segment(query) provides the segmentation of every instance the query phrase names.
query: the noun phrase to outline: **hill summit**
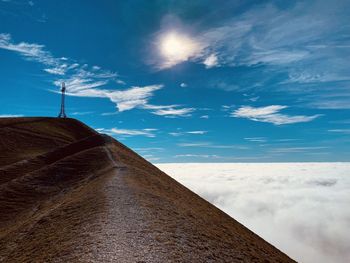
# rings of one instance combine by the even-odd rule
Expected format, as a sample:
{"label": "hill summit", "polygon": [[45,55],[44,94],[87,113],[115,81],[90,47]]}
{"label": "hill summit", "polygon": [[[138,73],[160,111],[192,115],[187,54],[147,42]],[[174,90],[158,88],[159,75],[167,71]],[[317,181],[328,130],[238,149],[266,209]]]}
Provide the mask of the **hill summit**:
{"label": "hill summit", "polygon": [[295,262],[290,258],[220,210],[180,184],[125,146],[109,136],[98,133],[77,120],[71,119],[43,118],[2,118],[0,125],[0,262]]}

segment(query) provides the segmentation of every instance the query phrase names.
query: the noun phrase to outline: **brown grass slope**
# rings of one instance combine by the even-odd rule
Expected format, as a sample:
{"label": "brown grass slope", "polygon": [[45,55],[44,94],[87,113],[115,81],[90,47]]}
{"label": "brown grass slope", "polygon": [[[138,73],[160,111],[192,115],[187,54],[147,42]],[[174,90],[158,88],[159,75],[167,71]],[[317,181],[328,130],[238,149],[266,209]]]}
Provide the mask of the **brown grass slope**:
{"label": "brown grass slope", "polygon": [[40,118],[0,119],[0,262],[295,262],[287,256],[236,221],[165,174],[119,142],[105,135],[100,135],[80,122],[72,119]]}

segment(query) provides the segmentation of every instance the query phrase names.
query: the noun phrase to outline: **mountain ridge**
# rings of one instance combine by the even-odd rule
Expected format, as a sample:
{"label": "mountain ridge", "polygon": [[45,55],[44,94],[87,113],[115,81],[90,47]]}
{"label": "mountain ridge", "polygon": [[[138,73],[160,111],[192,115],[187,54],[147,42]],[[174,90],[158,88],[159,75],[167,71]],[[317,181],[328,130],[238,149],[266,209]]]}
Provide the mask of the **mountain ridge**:
{"label": "mountain ridge", "polygon": [[0,216],[0,262],[14,261],[25,262],[32,260],[36,262],[180,262],[295,262],[286,255],[268,243],[238,222],[173,179],[127,147],[111,137],[100,134],[79,121],[72,119],[42,118],[12,118],[0,120],[0,208],[2,212]]}

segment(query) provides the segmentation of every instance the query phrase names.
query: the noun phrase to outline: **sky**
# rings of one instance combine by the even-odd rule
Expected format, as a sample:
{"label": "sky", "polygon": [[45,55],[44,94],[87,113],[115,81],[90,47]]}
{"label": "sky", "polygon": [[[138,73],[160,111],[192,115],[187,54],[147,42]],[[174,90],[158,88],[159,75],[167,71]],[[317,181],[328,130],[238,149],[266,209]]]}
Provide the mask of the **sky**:
{"label": "sky", "polygon": [[327,263],[331,262],[344,263],[350,262],[350,238],[349,234],[350,224],[350,212],[349,208],[350,196],[350,179],[349,175],[350,163],[322,163],[225,163],[221,164],[213,163],[184,163],[158,164],[157,166],[184,185],[227,213],[254,232],[298,262],[311,263]]}
{"label": "sky", "polygon": [[65,82],[67,87],[66,112],[68,116],[82,121],[101,132],[112,135],[153,163],[214,162],[337,162],[350,161],[350,13],[350,2],[345,0],[271,1],[164,1],[114,1],[110,0],[92,1],[66,0],[38,1],[0,0],[0,117],[31,116],[57,116],[59,112],[61,82]]}

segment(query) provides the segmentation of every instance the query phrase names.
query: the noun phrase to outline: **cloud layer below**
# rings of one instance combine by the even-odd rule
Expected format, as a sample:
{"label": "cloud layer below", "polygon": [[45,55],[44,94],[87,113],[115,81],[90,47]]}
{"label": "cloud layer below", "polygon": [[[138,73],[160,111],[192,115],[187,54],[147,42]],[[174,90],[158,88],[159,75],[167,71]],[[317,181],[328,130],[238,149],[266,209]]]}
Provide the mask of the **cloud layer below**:
{"label": "cloud layer below", "polygon": [[350,201],[350,163],[302,163],[228,164],[190,164],[157,164],[158,167],[189,188],[223,210],[269,242],[300,262],[350,262],[350,237],[348,233],[350,226],[350,210],[348,205]]}

